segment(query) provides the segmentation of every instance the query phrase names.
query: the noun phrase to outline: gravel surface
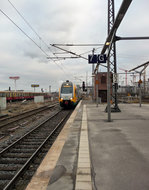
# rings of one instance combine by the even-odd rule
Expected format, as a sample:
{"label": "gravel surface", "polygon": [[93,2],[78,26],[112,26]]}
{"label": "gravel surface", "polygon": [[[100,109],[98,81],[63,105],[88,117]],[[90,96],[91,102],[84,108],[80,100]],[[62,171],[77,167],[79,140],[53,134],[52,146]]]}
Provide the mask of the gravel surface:
{"label": "gravel surface", "polygon": [[45,105],[49,104],[53,104],[54,103],[53,101],[45,100],[45,102],[43,103],[34,103],[33,99],[32,101],[28,101],[22,102],[23,101],[17,102],[15,102],[7,103],[7,107],[6,110],[2,110],[1,112],[2,116],[3,114],[14,115],[27,111],[33,109],[38,108]]}
{"label": "gravel surface", "polygon": [[[54,108],[53,109],[46,112],[45,111],[43,115],[42,113],[38,119],[33,119],[31,123],[30,121],[29,124],[25,124],[21,126],[7,137],[8,138],[1,139],[0,144],[0,151],[4,148],[10,144],[14,141],[18,139],[22,136],[27,132],[34,128],[35,127],[51,115],[57,111],[57,110],[61,108],[58,106]],[[15,114],[13,115],[29,110],[46,105],[47,104],[52,104],[55,102],[48,102],[35,104],[35,103],[30,101],[23,105],[22,106],[21,102],[17,103],[11,103],[11,105],[8,105],[8,107],[6,111],[11,110],[11,113]]]}

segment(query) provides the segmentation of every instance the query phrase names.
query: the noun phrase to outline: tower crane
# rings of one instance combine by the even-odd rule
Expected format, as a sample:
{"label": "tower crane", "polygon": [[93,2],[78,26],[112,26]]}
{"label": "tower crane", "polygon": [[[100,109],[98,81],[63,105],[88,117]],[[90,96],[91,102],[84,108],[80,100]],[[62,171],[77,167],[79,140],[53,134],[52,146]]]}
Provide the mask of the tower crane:
{"label": "tower crane", "polygon": [[125,84],[127,87],[127,72],[130,71],[125,69],[119,68],[121,70],[125,72]]}

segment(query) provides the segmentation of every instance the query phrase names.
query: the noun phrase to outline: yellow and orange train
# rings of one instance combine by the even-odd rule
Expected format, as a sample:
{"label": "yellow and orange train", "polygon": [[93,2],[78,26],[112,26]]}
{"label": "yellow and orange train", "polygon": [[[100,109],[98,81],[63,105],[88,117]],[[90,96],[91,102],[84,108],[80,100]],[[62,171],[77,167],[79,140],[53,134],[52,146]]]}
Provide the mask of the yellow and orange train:
{"label": "yellow and orange train", "polygon": [[77,86],[71,82],[67,80],[66,82],[63,82],[59,90],[59,102],[61,107],[75,107],[77,104],[81,97],[81,96],[79,88],[75,87]]}

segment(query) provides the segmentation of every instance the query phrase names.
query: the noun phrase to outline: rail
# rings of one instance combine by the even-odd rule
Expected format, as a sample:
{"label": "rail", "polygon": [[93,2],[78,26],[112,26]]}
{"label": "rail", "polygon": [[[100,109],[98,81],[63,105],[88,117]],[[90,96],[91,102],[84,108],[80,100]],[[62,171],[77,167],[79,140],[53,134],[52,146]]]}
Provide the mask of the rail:
{"label": "rail", "polygon": [[[23,173],[29,168],[30,164],[33,164],[33,161],[37,156],[41,150],[45,145],[47,141],[52,141],[49,143],[53,142],[53,137],[55,134],[66,120],[70,114],[72,112],[69,110],[61,110],[43,122],[34,129],[33,129],[22,137],[10,145],[0,152],[0,176],[1,180],[0,181],[0,187],[1,187],[5,190],[12,189],[15,184]],[[15,167],[17,163],[18,167],[12,171],[12,167],[9,170],[9,166],[13,166],[15,165]]]}

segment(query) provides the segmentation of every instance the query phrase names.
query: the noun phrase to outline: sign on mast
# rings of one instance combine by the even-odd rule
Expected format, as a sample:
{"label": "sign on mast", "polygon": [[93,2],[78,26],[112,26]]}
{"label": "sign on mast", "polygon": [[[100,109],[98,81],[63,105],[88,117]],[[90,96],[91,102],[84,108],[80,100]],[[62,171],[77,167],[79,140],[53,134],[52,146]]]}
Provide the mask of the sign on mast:
{"label": "sign on mast", "polygon": [[12,76],[10,77],[9,78],[9,79],[13,79],[15,84],[15,93],[16,91],[16,80],[20,79],[20,77],[18,76]]}

